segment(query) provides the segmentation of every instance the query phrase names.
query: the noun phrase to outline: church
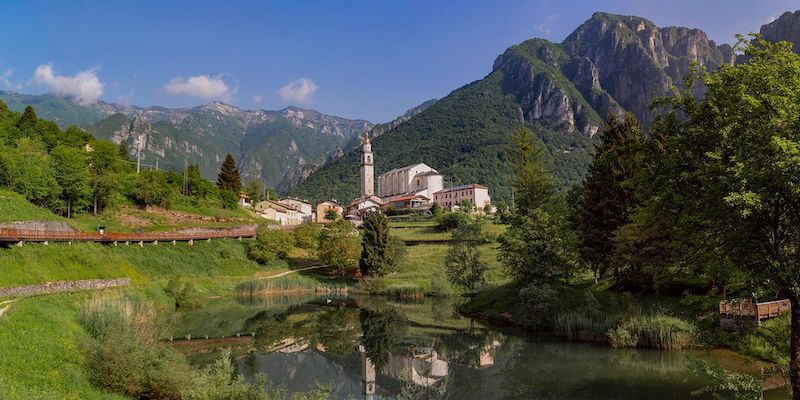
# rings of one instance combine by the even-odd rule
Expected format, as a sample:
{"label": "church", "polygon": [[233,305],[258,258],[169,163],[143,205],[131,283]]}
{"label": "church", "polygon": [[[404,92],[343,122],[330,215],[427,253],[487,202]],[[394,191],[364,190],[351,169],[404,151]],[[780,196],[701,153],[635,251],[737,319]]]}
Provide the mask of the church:
{"label": "church", "polygon": [[407,209],[417,211],[427,211],[435,203],[446,209],[457,209],[459,202],[469,201],[478,212],[483,212],[491,209],[491,200],[488,193],[489,188],[478,184],[464,185],[452,188],[444,188],[444,176],[433,168],[423,163],[393,169],[380,175],[377,181],[378,192],[376,197],[375,190],[374,167],[375,160],[368,134],[365,132],[362,143],[362,153],[360,171],[360,197],[352,202],[348,207],[346,214],[354,219],[363,217],[364,213],[377,209],[392,209],[396,210]]}

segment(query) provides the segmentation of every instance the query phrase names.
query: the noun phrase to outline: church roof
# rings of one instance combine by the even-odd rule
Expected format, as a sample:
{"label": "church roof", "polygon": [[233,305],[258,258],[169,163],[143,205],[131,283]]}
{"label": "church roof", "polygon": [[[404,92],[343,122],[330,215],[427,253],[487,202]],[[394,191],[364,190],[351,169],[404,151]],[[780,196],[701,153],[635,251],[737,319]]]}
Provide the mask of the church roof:
{"label": "church roof", "polygon": [[474,183],[472,184],[463,185],[447,188],[446,188],[435,193],[441,193],[460,190],[469,189],[490,189],[486,186]]}
{"label": "church roof", "polygon": [[418,163],[416,164],[410,165],[403,167],[393,169],[382,174],[379,176],[382,176],[393,173],[410,170],[411,169],[418,166],[424,166],[431,169],[433,171],[437,171],[424,163]]}
{"label": "church roof", "polygon": [[415,175],[416,176],[422,177],[425,176],[442,176],[442,174],[435,170],[430,170],[432,171],[428,171]]}

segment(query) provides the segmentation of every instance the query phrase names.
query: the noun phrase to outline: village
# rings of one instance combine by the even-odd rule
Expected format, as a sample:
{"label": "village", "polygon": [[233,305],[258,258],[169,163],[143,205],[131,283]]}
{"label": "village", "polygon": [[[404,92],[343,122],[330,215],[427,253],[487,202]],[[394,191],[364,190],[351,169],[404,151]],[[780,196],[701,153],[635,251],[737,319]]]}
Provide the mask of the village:
{"label": "village", "polygon": [[246,195],[242,193],[240,204],[244,207],[252,207],[257,214],[266,219],[274,221],[281,226],[294,226],[313,222],[325,224],[340,218],[344,218],[359,227],[367,213],[379,210],[388,214],[398,213],[405,214],[431,214],[434,207],[449,211],[460,210],[468,213],[483,214],[493,214],[497,209],[492,205],[488,187],[477,183],[466,184],[445,188],[443,175],[435,169],[423,163],[415,164],[393,169],[378,176],[376,196],[374,178],[375,158],[367,131],[363,136],[360,172],[360,196],[348,203],[341,203],[334,198],[319,203],[315,206],[306,200],[288,197],[277,200],[268,199],[252,205]]}

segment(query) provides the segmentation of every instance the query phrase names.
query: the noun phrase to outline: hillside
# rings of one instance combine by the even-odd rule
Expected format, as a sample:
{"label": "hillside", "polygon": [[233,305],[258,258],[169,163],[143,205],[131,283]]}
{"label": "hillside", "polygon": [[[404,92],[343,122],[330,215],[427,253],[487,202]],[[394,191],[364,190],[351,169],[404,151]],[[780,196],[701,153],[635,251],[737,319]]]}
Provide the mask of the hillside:
{"label": "hillside", "polygon": [[[660,28],[644,18],[603,13],[596,13],[559,44],[542,39],[532,39],[510,47],[494,61],[493,70],[484,78],[454,91],[417,115],[390,129],[374,141],[377,173],[412,163],[424,162],[444,173],[448,184],[476,182],[489,185],[494,200],[511,200],[510,171],[507,152],[512,130],[521,123],[529,126],[547,146],[551,157],[551,169],[565,188],[580,180],[585,172],[593,149],[593,139],[603,126],[603,119],[610,113],[633,112],[646,127],[657,114],[648,108],[654,98],[672,93],[675,87],[679,87],[692,62],[711,69],[735,61],[731,45],[718,45],[701,30],[679,27]],[[320,169],[291,191],[294,195],[317,199],[332,197],[345,201],[357,196],[358,148]]]}

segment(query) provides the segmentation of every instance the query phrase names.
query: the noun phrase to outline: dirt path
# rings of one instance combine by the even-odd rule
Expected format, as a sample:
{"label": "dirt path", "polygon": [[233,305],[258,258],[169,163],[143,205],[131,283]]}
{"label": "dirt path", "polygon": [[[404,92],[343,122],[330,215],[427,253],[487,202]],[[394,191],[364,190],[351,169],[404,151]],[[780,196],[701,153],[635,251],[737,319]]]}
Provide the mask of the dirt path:
{"label": "dirt path", "polygon": [[302,268],[294,270],[290,270],[279,273],[274,275],[266,276],[259,277],[259,279],[272,279],[276,278],[281,277],[295,273],[309,270],[325,268],[329,266],[327,265],[322,265],[318,266],[314,266]]}
{"label": "dirt path", "polygon": [[16,299],[12,300],[9,300],[0,302],[0,317],[2,317],[10,308],[12,303],[16,301]]}

